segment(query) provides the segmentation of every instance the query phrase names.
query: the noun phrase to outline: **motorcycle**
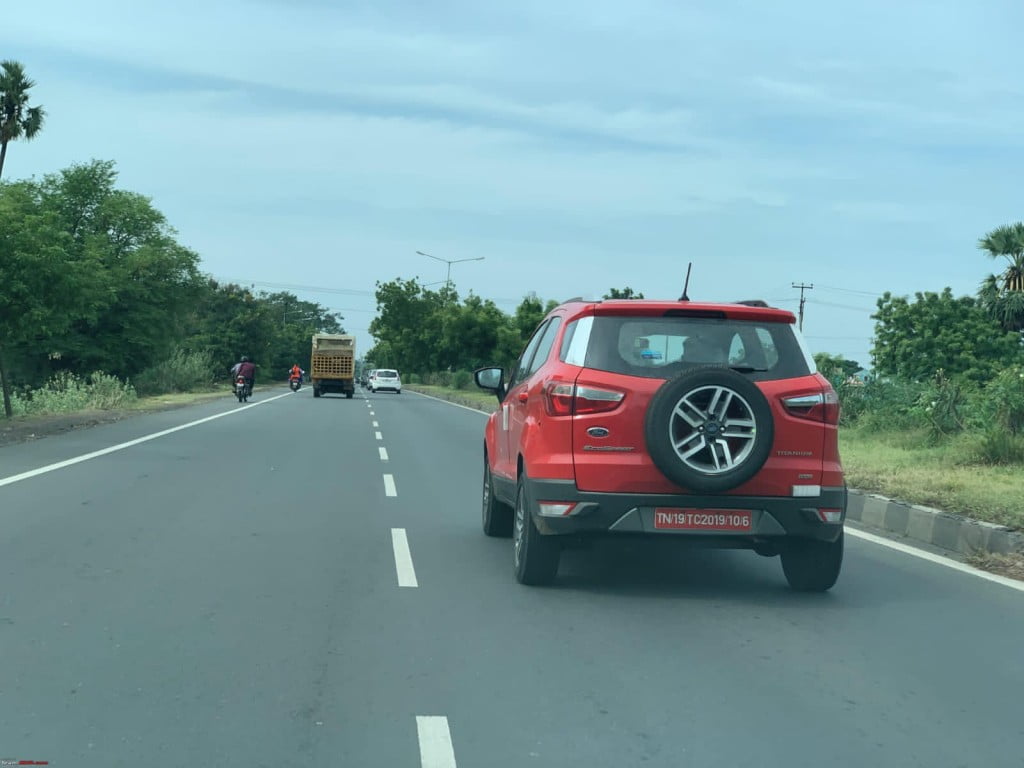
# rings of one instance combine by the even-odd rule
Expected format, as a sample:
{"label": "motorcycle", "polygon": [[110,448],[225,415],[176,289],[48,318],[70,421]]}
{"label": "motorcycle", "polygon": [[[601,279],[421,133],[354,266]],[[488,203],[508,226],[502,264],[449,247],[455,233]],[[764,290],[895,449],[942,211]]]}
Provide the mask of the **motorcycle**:
{"label": "motorcycle", "polygon": [[243,376],[236,377],[234,390],[239,402],[246,402],[250,394],[247,381]]}
{"label": "motorcycle", "polygon": [[290,389],[294,392],[299,390],[301,386],[301,377],[290,377],[289,383]]}

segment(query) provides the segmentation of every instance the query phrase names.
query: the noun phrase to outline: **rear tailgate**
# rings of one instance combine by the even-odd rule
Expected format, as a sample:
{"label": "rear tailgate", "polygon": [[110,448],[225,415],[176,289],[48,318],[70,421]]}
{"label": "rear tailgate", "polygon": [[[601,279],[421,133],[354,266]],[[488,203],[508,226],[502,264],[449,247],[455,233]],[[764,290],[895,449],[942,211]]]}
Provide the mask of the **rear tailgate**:
{"label": "rear tailgate", "polygon": [[[644,428],[647,405],[664,381],[598,371],[582,370],[576,381],[577,389],[590,387],[627,393],[617,409],[610,412],[573,416],[572,438],[576,483],[582,491],[618,493],[685,493],[692,492],[667,479],[653,463],[646,446]],[[775,420],[775,434],[772,449],[761,471],[749,481],[727,493],[743,495],[791,496],[796,485],[821,485],[825,434],[822,423],[805,419],[788,412],[782,398],[823,391],[816,377],[810,376],[796,380],[759,382],[758,387],[769,401]]]}

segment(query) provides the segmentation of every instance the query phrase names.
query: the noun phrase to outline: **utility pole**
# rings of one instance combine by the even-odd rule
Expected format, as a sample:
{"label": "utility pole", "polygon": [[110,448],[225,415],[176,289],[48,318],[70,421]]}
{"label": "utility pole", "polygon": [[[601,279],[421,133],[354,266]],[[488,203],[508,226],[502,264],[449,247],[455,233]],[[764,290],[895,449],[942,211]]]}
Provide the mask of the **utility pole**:
{"label": "utility pole", "polygon": [[806,302],[805,295],[805,290],[810,290],[814,288],[813,284],[796,283],[792,283],[792,287],[800,289],[799,316],[799,328],[802,332],[803,326],[805,302]]}

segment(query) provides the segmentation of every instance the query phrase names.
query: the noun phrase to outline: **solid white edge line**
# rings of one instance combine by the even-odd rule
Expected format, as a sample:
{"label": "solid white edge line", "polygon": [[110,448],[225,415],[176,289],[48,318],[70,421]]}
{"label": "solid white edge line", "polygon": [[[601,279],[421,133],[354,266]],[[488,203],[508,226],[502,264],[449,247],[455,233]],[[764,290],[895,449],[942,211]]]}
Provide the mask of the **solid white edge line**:
{"label": "solid white edge line", "polygon": [[375,439],[378,440],[382,440],[382,434],[380,431],[376,431],[378,432],[375,432]]}
{"label": "solid white edge line", "polygon": [[893,540],[856,528],[845,526],[846,533],[869,542],[939,565],[1020,591],[1024,593],[1024,582],[975,568],[962,562]]}
{"label": "solid white edge line", "polygon": [[405,528],[392,528],[391,533],[397,578],[399,587],[418,587],[418,582],[416,577]]}
{"label": "solid white edge line", "polygon": [[420,751],[421,768],[457,768],[448,721],[446,716],[416,716],[416,721]]}
{"label": "solid white edge line", "polygon": [[379,456],[382,461],[388,461],[389,459],[387,451],[385,447],[381,446],[379,448]]}
{"label": "solid white edge line", "polygon": [[391,474],[384,474],[383,477],[386,496],[391,497],[397,497],[397,491],[393,475]]}
{"label": "solid white edge line", "polygon": [[281,398],[291,396],[296,393],[289,392],[213,415],[147,435],[122,443],[65,460],[7,477],[0,478],[0,487],[8,485],[97,458],[132,447],[187,429],[221,418],[239,413],[252,408],[267,404]]}
{"label": "solid white edge line", "polygon": [[423,393],[413,390],[406,390],[419,396],[434,400],[455,407],[488,417],[490,413],[482,411],[478,409],[466,406]]}

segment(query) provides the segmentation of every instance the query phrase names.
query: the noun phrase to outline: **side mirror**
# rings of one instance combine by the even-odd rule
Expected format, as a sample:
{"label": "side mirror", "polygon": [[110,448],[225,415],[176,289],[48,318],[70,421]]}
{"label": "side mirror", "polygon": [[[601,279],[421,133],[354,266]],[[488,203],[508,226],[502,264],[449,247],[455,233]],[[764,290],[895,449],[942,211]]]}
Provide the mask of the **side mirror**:
{"label": "side mirror", "polygon": [[474,378],[476,385],[482,389],[494,392],[500,401],[503,400],[505,394],[504,377],[504,372],[502,368],[498,367],[479,368],[474,373]]}

